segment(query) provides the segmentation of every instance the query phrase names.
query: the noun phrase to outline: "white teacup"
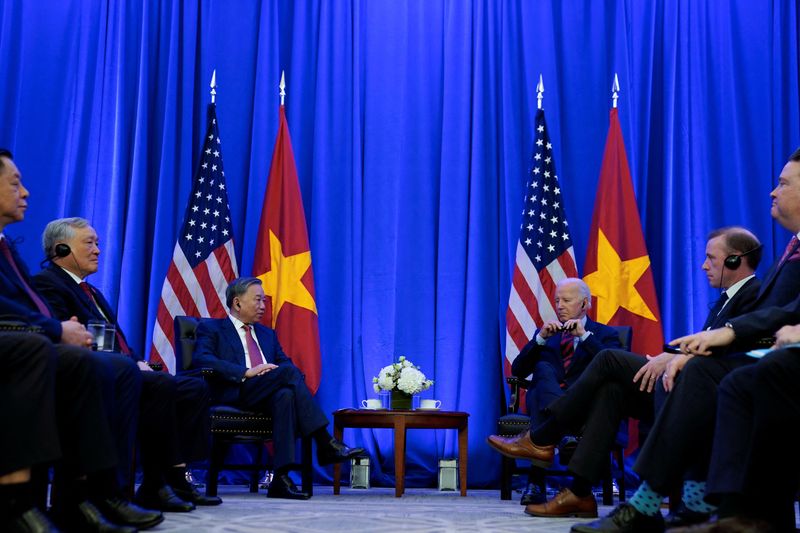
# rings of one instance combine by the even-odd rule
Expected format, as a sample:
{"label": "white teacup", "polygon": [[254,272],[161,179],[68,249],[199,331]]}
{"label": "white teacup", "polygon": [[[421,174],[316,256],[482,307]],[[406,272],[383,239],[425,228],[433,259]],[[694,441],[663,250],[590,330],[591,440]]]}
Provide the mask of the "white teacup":
{"label": "white teacup", "polygon": [[362,408],[367,409],[379,409],[383,406],[380,399],[367,399],[361,401]]}
{"label": "white teacup", "polygon": [[430,409],[428,410],[439,409],[441,406],[441,401],[433,399],[422,399],[420,402],[420,409]]}

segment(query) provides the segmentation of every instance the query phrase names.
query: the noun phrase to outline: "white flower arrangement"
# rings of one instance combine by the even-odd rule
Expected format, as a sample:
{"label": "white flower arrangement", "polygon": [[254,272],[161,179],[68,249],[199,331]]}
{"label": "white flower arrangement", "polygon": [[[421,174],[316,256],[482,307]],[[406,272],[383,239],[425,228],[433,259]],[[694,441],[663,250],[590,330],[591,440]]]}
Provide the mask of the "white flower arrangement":
{"label": "white flower arrangement", "polygon": [[400,356],[398,362],[382,368],[379,372],[378,376],[373,378],[373,387],[376,393],[382,390],[398,390],[411,395],[419,393],[430,388],[434,382],[426,378],[425,374],[420,371],[414,364],[403,356]]}

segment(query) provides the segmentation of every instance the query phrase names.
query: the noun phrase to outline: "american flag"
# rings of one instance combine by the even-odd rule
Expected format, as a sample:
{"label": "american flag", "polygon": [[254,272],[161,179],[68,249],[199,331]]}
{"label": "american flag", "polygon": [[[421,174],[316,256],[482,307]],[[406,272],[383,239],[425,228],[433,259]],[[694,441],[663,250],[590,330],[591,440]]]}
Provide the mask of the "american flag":
{"label": "american flag", "polygon": [[567,277],[578,277],[573,248],[566,217],[551,144],[546,126],[544,111],[539,109],[536,116],[535,139],[524,200],[524,206],[511,288],[506,316],[506,372],[523,347],[529,342],[538,327],[548,320],[557,319],[553,303],[556,282]]}
{"label": "american flag", "polygon": [[227,308],[225,304],[225,291],[228,284],[238,276],[228,198],[225,182],[219,133],[215,105],[210,103],[208,112],[209,120],[200,161],[182,226],[162,290],[154,327],[150,360],[160,362],[174,375],[176,369],[174,349],[173,319],[177,315],[186,315],[198,317],[227,317]]}

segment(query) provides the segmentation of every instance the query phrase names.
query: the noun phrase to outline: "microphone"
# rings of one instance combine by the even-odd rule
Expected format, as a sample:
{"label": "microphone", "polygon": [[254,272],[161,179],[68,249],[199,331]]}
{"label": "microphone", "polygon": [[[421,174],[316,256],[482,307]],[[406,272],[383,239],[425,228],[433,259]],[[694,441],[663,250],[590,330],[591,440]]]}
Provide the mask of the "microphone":
{"label": "microphone", "polygon": [[68,244],[62,243],[57,243],[54,248],[54,254],[47,256],[44,260],[40,262],[40,268],[44,268],[44,266],[47,262],[51,261],[56,258],[62,258],[66,257],[72,253],[71,249]]}

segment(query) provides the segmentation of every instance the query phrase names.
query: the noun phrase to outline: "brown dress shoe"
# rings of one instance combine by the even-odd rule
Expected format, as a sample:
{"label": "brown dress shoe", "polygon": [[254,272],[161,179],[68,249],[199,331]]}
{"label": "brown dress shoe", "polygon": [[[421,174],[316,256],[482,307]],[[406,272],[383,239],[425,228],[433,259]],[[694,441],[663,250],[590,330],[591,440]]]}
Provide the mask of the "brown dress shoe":
{"label": "brown dress shoe", "polygon": [[508,438],[496,435],[492,435],[487,438],[487,441],[490,446],[503,455],[515,459],[521,459],[530,460],[534,465],[546,468],[552,465],[555,445],[543,446],[538,446],[532,442],[527,431],[514,437]]}
{"label": "brown dress shoe", "polygon": [[599,515],[596,501],[593,495],[589,495],[585,497],[578,497],[570,489],[563,489],[551,500],[543,504],[531,504],[526,506],[525,513],[532,516],[543,517],[564,517],[595,518]]}

